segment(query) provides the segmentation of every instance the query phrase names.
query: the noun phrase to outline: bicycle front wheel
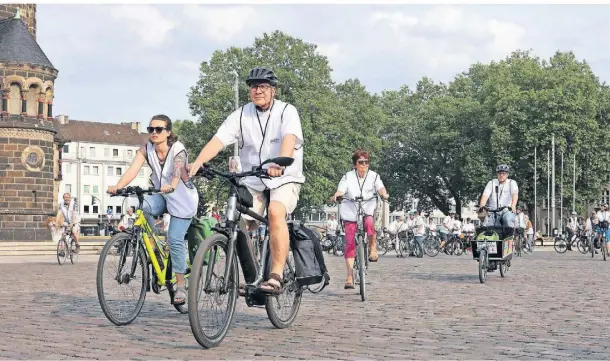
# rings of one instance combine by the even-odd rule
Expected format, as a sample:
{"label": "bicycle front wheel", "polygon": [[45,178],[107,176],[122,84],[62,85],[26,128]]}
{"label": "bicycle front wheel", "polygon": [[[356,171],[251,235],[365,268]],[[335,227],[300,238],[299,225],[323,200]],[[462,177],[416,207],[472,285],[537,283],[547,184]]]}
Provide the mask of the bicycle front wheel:
{"label": "bicycle front wheel", "polygon": [[479,258],[478,262],[479,270],[478,268],[480,284],[481,283],[485,283],[487,276],[487,269],[488,267],[486,254],[487,256],[487,250],[483,249],[481,249],[479,253]]}
{"label": "bicycle front wheel", "polygon": [[[98,299],[103,312],[112,323],[118,326],[130,324],[139,314],[143,306],[147,291],[148,277],[147,259],[142,244],[139,244],[137,254],[135,249],[138,242],[132,239],[132,235],[121,232],[113,236],[105,245],[100,255],[97,268],[97,275],[96,279]],[[133,300],[122,300],[118,298],[125,295],[133,295],[138,297]],[[116,291],[112,293],[112,286],[116,286]]]}
{"label": "bicycle front wheel", "polygon": [[62,237],[59,241],[57,247],[57,256],[58,264],[61,265],[65,264],[66,261],[69,255],[69,251],[67,243],[65,240],[65,237]]}
{"label": "bicycle front wheel", "polygon": [[430,257],[434,257],[439,254],[440,248],[440,242],[437,240],[432,238],[428,238],[424,243],[424,250],[426,254]]}
{"label": "bicycle front wheel", "polygon": [[[239,278],[237,261],[235,256],[229,261],[228,256],[228,238],[223,234],[215,233],[203,241],[197,252],[193,262],[189,283],[188,300],[188,314],[192,333],[199,344],[206,349],[215,347],[222,342],[228,331],[234,314],[238,292]],[[224,279],[225,269],[228,265],[229,268],[228,279]],[[210,254],[206,261],[206,255],[209,251]],[[206,305],[210,309],[205,309]]]}
{"label": "bicycle front wheel", "polygon": [[76,250],[76,242],[73,240],[72,239],[70,246],[70,259],[72,264],[74,264],[77,262],[79,253],[74,251]]}
{"label": "bicycle front wheel", "polygon": [[360,282],[359,286],[361,298],[362,302],[366,300],[366,293],[365,270],[365,266],[366,262],[365,257],[365,250],[364,241],[363,237],[359,234],[358,239],[357,255],[359,266],[358,271]]}

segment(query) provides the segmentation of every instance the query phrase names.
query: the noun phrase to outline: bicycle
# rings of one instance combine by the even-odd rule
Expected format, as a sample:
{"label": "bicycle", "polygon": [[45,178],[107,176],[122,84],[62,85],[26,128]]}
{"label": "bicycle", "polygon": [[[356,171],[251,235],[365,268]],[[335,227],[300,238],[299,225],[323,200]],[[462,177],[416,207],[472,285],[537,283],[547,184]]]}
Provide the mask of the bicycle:
{"label": "bicycle", "polygon": [[[244,220],[240,218],[241,214],[245,214],[268,226],[268,220],[247,208],[252,206],[252,196],[246,187],[239,183],[239,179],[250,176],[268,179],[264,165],[274,163],[282,167],[290,166],[294,160],[285,156],[267,160],[253,170],[240,173],[225,173],[204,165],[196,174],[211,179],[218,177],[223,178],[230,184],[226,212],[226,221],[212,229],[217,232],[204,240],[196,253],[193,263],[192,279],[197,280],[191,286],[188,296],[188,312],[192,333],[199,344],[206,349],[215,347],[226,337],[234,315],[238,294],[239,276],[238,259],[245,281],[244,297],[247,307],[265,307],[269,319],[276,328],[282,329],[290,326],[296,320],[304,287],[296,279],[294,262],[291,251],[293,239],[291,239],[289,254],[284,267],[283,284],[279,295],[270,295],[260,292],[258,286],[269,277],[270,267],[270,253],[268,227],[266,229],[260,262],[255,257],[251,242],[248,238]],[[201,296],[212,296],[208,302],[215,308],[220,308],[223,301],[227,301],[225,314],[217,330],[210,330],[205,321],[209,318],[214,324],[219,318],[215,316],[207,317],[201,314],[198,307]],[[301,226],[301,221],[287,221],[289,231]],[[290,305],[280,305],[280,297],[292,298]],[[216,262],[224,259],[227,263],[215,270]],[[225,252],[224,256],[218,256],[220,251]],[[286,310],[286,315],[279,313]],[[210,256],[206,259],[208,252]]]}
{"label": "bicycle", "polygon": [[430,257],[435,257],[440,251],[441,250],[440,241],[439,237],[431,234],[429,234],[424,242],[424,252]]}
{"label": "bicycle", "polygon": [[[187,307],[184,303],[178,304],[174,303],[174,298],[176,279],[175,274],[171,271],[172,267],[171,260],[167,243],[160,240],[153,234],[152,228],[144,215],[143,206],[145,194],[149,195],[161,193],[160,189],[153,188],[143,189],[139,186],[133,187],[118,189],[114,196],[128,197],[134,195],[138,197],[138,207],[135,212],[136,218],[132,228],[118,233],[107,241],[100,254],[97,269],[97,275],[96,279],[98,299],[103,312],[114,325],[121,326],[132,323],[139,314],[143,306],[147,292],[151,290],[158,295],[167,288],[170,298],[170,302],[176,310],[183,314],[187,313]],[[137,301],[130,312],[123,316],[121,310],[117,313],[111,309],[111,304],[105,292],[106,284],[104,278],[104,272],[109,269],[104,266],[107,258],[115,255],[119,257],[118,265],[111,267],[117,269],[117,275],[113,276],[112,280],[122,286],[134,282],[138,283],[140,288]],[[190,268],[189,258],[187,255],[187,269],[184,275],[187,291]],[[128,259],[132,260],[131,264],[126,268]],[[136,272],[137,265],[140,265],[140,271]],[[148,267],[152,265],[152,272]]]}
{"label": "bicycle", "polygon": [[72,264],[76,263],[78,258],[79,252],[76,252],[76,242],[72,235],[72,230],[73,226],[69,226],[68,223],[64,223],[63,230],[63,234],[58,243],[57,248],[57,258],[59,265],[64,265],[68,257],[70,258]]}
{"label": "bicycle", "polygon": [[413,256],[419,258],[423,257],[423,247],[417,241],[416,243],[412,230],[402,231],[398,233],[399,244],[397,257],[404,257]]}
{"label": "bicycle", "polygon": [[484,207],[488,212],[492,213],[494,220],[494,226],[488,227],[480,227],[481,231],[471,243],[472,248],[473,258],[478,261],[478,270],[480,283],[485,283],[488,271],[494,271],[499,265],[501,278],[505,277],[511,265],[513,249],[513,241],[512,236],[501,240],[497,230],[501,230],[502,235],[505,227],[498,227],[498,218],[497,214],[508,208],[507,206],[494,210]]}
{"label": "bicycle", "polygon": [[356,258],[353,267],[353,274],[354,284],[359,283],[359,291],[362,302],[366,301],[366,274],[368,269],[369,263],[368,255],[369,251],[368,246],[368,238],[364,229],[364,220],[365,214],[362,205],[364,203],[376,199],[375,196],[366,200],[361,197],[356,197],[353,199],[341,196],[336,198],[339,204],[346,200],[355,203],[357,208],[357,225],[358,229],[355,236],[356,250]]}

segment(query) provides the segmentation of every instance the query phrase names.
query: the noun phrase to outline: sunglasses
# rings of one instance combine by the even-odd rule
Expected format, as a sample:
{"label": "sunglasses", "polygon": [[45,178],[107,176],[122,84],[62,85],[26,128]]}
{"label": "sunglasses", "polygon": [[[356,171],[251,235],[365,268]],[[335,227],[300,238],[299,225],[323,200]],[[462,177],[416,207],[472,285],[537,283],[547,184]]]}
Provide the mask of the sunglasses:
{"label": "sunglasses", "polygon": [[158,134],[160,134],[162,131],[168,129],[165,127],[147,127],[147,131],[150,135],[151,134],[154,132]]}
{"label": "sunglasses", "polygon": [[357,163],[361,165],[365,165],[369,164],[369,160],[358,160]]}

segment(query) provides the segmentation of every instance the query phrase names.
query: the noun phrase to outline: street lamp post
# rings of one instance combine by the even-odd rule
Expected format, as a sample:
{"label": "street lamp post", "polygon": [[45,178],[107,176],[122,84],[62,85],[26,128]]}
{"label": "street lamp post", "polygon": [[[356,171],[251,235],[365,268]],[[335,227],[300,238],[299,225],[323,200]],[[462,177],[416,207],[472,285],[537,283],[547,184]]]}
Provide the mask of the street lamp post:
{"label": "street lamp post", "polygon": [[[235,77],[234,87],[235,97],[235,102],[234,106],[236,111],[239,107],[239,76],[236,70],[233,70],[233,74]],[[239,152],[238,143],[239,142],[235,142],[234,145],[234,156],[237,157]]]}

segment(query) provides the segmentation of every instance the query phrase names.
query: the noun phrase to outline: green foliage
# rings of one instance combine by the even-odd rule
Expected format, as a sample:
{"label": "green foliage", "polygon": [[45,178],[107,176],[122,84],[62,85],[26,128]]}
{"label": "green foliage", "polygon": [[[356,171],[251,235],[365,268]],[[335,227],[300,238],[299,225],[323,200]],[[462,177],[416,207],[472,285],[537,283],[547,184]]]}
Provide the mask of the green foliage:
{"label": "green foliage", "polygon": [[[555,134],[557,175],[561,165],[561,152],[564,152],[564,204],[571,208],[572,160],[576,154],[577,184],[577,204],[598,200],[610,172],[610,163],[604,159],[610,148],[610,89],[599,81],[585,61],[579,61],[572,52],[558,52],[547,60],[535,57],[526,51],[517,51],[503,60],[486,64],[474,64],[447,84],[437,83],[425,76],[412,90],[405,86],[373,95],[355,78],[336,85],[331,78],[332,70],[326,57],[318,53],[315,45],[277,31],[255,39],[252,46],[215,51],[209,61],[202,61],[200,77],[187,96],[189,105],[197,121],[176,121],[175,129],[194,158],[228,115],[234,111],[234,70],[238,75],[240,105],[246,104],[249,95],[244,80],[252,66],[268,66],[275,71],[280,81],[277,97],[296,106],[299,112],[305,139],[304,169],[307,180],[301,191],[300,212],[305,213],[322,206],[335,189],[342,174],[351,169],[351,153],[359,147],[372,153],[372,168],[380,173],[392,197],[392,209],[401,209],[415,199],[419,199],[419,208],[426,210],[437,208],[446,213],[454,206],[458,214],[465,203],[478,200],[487,181],[494,177],[496,164],[508,163],[513,171],[511,175],[519,184],[521,202],[532,205],[534,198],[534,147],[538,153],[537,174],[539,200],[546,191],[546,155],[551,146],[551,135]],[[214,163],[226,167],[231,148],[222,152]]]}

